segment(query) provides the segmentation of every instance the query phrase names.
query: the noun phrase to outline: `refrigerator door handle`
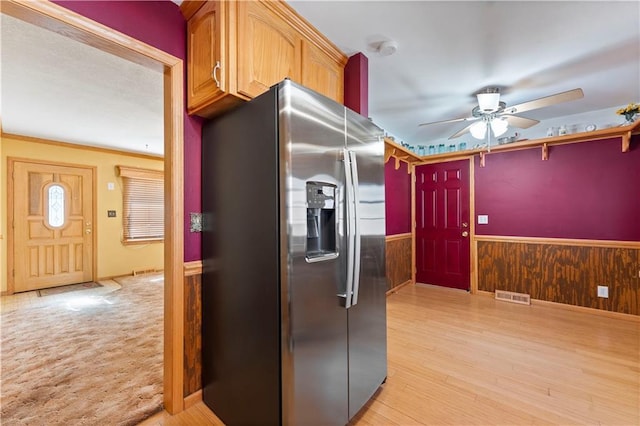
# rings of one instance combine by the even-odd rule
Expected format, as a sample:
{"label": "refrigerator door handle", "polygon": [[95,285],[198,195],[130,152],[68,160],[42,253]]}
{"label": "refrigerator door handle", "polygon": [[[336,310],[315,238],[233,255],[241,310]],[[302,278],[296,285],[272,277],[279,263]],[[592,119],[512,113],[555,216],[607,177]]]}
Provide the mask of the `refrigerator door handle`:
{"label": "refrigerator door handle", "polygon": [[353,272],[353,288],[352,305],[357,304],[359,291],[361,252],[360,212],[359,193],[359,182],[356,155],[355,151],[349,151],[352,176],[352,182],[353,206],[354,238],[355,242],[354,246],[353,261],[354,265]]}
{"label": "refrigerator door handle", "polygon": [[347,268],[345,302],[345,309],[350,308],[352,304],[354,268],[354,238],[355,234],[354,225],[354,216],[355,216],[353,200],[354,199],[351,160],[350,152],[344,148],[343,153],[345,180],[346,227],[347,247]]}

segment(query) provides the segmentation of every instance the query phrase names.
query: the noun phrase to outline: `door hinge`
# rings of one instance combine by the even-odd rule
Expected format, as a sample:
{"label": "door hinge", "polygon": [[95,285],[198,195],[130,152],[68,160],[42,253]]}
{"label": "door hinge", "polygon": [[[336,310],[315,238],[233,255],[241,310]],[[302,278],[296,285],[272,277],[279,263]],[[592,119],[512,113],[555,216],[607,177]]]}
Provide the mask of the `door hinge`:
{"label": "door hinge", "polygon": [[16,278],[15,277],[15,271],[13,268],[12,273],[12,277]]}

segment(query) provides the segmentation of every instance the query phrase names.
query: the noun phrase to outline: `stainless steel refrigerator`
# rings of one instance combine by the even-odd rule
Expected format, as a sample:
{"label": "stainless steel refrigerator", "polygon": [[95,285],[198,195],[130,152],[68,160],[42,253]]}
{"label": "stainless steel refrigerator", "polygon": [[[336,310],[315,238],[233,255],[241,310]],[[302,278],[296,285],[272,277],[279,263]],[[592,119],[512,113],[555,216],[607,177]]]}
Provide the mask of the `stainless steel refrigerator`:
{"label": "stainless steel refrigerator", "polygon": [[366,118],[325,97],[286,79],[264,94],[230,112],[206,123],[203,128],[202,164],[203,246],[202,315],[202,372],[204,401],[227,425],[344,425],[359,411],[385,380],[387,368],[386,323],[384,149],[381,130]]}

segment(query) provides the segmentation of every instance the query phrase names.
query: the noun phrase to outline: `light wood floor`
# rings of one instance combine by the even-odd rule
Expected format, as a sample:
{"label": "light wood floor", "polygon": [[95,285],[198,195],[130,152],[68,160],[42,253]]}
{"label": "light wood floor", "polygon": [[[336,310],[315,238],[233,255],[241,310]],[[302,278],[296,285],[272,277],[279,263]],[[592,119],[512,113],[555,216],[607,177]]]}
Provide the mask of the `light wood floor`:
{"label": "light wood floor", "polygon": [[[406,287],[388,297],[388,381],[352,422],[352,425],[477,425],[553,424],[640,425],[640,322],[637,317],[608,317],[595,313],[571,311],[548,305],[517,305],[497,301],[485,296],[473,296],[463,291],[419,285]],[[145,422],[144,426],[175,425],[222,425],[201,401],[174,418],[163,413]]]}

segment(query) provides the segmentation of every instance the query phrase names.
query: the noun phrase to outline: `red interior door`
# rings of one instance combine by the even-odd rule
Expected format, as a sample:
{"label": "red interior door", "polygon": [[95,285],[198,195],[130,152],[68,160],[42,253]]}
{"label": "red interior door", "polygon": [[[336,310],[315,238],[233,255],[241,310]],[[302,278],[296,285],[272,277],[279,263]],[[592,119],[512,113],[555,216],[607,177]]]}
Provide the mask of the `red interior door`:
{"label": "red interior door", "polygon": [[418,282],[468,290],[470,289],[470,221],[469,160],[462,160],[443,163],[416,166],[416,278]]}

